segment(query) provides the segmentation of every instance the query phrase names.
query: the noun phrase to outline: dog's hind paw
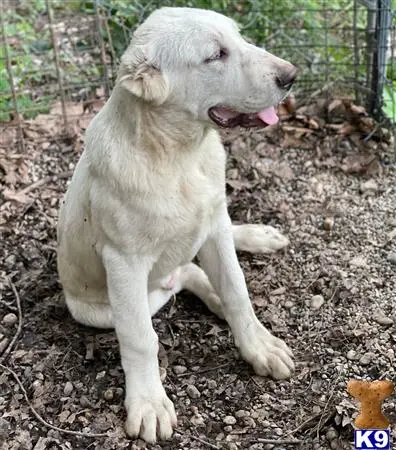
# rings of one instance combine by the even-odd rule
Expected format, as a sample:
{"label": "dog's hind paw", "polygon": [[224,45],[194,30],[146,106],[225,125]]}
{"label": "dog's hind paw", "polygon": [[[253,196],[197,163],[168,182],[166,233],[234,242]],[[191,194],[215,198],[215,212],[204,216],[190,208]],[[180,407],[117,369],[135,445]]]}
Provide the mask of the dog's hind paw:
{"label": "dog's hind paw", "polygon": [[128,436],[132,438],[139,437],[148,443],[154,443],[158,440],[168,440],[172,435],[173,429],[177,424],[177,419],[173,403],[163,391],[163,395],[154,396],[151,392],[147,394],[151,397],[136,397],[127,399],[125,404],[128,414],[125,426]]}
{"label": "dog's hind paw", "polygon": [[243,225],[234,226],[233,230],[236,249],[253,253],[273,253],[285,247],[289,244],[289,240],[276,229],[271,226],[259,224],[247,224]]}

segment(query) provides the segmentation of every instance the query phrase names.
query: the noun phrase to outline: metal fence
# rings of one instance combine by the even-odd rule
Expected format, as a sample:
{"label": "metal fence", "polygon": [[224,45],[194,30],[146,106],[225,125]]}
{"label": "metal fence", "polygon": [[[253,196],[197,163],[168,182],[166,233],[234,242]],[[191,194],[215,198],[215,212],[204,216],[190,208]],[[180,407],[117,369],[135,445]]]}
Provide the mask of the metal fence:
{"label": "metal fence", "polygon": [[241,24],[243,34],[256,43],[293,62],[300,70],[295,90],[296,98],[302,101],[314,100],[318,97],[350,96],[363,105],[378,119],[396,123],[396,0],[330,0],[326,1],[302,0],[247,0],[243,1],[213,0],[182,1],[118,0],[3,0],[1,18],[0,65],[0,125],[16,127],[23,143],[25,123],[41,114],[59,114],[64,131],[68,129],[71,117],[75,112],[71,104],[89,102],[109,95],[115,76],[119,57],[129,41],[131,32],[157,6],[190,6],[211,8],[233,17]]}

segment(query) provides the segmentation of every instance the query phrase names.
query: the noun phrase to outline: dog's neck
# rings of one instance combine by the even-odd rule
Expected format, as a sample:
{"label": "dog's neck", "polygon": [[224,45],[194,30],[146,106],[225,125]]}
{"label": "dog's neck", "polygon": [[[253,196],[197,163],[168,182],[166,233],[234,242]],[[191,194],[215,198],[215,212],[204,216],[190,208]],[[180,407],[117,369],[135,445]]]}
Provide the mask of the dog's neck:
{"label": "dog's neck", "polygon": [[134,139],[139,148],[155,158],[169,157],[173,154],[178,154],[193,151],[198,147],[208,132],[212,128],[199,121],[192,120],[188,113],[165,105],[156,105],[141,100],[134,96],[126,90],[121,87],[116,86],[111,98],[109,101],[113,102],[117,105],[118,115],[134,135]]}

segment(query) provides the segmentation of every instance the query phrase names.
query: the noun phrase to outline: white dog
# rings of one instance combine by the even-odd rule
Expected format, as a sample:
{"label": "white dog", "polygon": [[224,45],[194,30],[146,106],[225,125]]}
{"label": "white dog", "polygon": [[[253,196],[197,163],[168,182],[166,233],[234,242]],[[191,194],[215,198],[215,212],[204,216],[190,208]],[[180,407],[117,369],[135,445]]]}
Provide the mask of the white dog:
{"label": "white dog", "polygon": [[[292,353],[283,341],[273,336],[257,319],[250,302],[245,280],[234,249],[269,253],[285,246],[288,240],[271,227],[256,225],[232,226],[227,210],[225,187],[225,153],[216,126],[264,126],[278,122],[275,106],[285,97],[294,80],[296,71],[294,66],[244,41],[233,21],[215,12],[186,8],[162,8],[153,13],[136,31],[129,47],[123,56],[116,85],[110,99],[89,126],[86,135],[86,147],[77,166],[60,211],[58,234],[58,268],[68,308],[77,321],[95,327],[115,327],[126,381],[127,433],[132,437],[139,436],[149,442],[169,438],[176,423],[175,410],[161,383],[157,356],[158,338],[152,326],[151,317],[177,292],[185,288],[200,298],[210,310],[227,321],[243,358],[253,366],[256,373],[280,379],[289,377],[293,368]],[[201,268],[191,262],[197,254]]]}

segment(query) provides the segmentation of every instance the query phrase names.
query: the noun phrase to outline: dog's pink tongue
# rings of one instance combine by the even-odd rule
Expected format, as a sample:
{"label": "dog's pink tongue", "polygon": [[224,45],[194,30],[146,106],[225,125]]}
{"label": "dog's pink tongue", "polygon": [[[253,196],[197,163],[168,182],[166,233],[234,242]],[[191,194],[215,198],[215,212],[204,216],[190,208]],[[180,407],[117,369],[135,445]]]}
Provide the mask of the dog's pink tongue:
{"label": "dog's pink tongue", "polygon": [[279,118],[274,107],[270,107],[258,113],[257,116],[265,123],[269,125],[273,125],[279,122]]}

